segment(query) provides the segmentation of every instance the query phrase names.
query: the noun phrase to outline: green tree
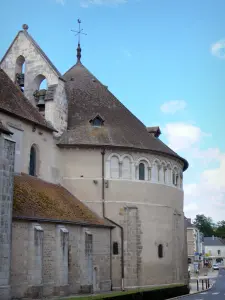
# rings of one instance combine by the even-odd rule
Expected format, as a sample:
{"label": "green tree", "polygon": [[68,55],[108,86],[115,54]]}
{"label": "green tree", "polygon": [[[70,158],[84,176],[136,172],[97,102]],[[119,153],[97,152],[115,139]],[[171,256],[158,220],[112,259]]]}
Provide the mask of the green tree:
{"label": "green tree", "polygon": [[215,235],[215,226],[212,219],[213,218],[207,217],[206,216],[202,214],[200,215],[196,215],[196,217],[194,221],[194,224],[200,231],[204,236],[210,236]]}
{"label": "green tree", "polygon": [[219,222],[218,221],[215,232],[216,236],[223,238],[225,238],[225,222],[224,220]]}

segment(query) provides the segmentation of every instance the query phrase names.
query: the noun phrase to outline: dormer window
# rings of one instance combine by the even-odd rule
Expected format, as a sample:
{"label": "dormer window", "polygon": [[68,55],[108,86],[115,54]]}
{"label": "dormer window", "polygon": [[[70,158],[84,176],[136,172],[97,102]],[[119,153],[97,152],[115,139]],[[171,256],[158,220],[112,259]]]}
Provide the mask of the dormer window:
{"label": "dormer window", "polygon": [[104,125],[104,121],[98,114],[94,119],[90,120],[91,125],[94,127],[102,127]]}

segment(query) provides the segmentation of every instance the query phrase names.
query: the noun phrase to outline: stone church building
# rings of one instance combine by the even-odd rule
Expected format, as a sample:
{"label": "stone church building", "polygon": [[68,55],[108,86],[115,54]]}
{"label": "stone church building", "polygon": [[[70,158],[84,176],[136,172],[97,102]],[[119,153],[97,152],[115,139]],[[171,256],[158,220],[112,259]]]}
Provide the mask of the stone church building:
{"label": "stone church building", "polygon": [[[147,127],[128,110],[81,62],[81,49],[79,43],[77,50],[77,62],[62,76],[28,32],[28,26],[23,24],[23,30],[19,31],[0,63],[0,299],[4,300],[13,298],[50,296],[97,292],[187,282],[187,266],[186,237],[184,227],[183,198],[183,173],[188,167],[187,161],[181,157],[159,139],[161,132],[159,127]],[[45,89],[42,82],[46,82]]]}

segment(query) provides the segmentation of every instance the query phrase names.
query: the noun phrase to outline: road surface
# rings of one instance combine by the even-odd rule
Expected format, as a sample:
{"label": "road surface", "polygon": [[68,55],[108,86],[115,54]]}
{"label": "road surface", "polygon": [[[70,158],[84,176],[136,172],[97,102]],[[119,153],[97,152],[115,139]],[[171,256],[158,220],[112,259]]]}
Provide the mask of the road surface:
{"label": "road surface", "polygon": [[186,297],[184,297],[184,299],[191,300],[224,300],[225,298],[225,269],[220,269],[217,277],[215,283],[211,289],[207,291],[202,291],[201,293],[190,295]]}

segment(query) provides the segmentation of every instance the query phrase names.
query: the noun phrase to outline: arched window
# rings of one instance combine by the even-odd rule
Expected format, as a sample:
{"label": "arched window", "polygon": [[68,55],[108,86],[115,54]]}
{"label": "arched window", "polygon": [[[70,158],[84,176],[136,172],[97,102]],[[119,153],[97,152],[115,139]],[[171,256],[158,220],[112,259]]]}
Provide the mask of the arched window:
{"label": "arched window", "polygon": [[37,153],[34,145],[32,145],[30,152],[30,156],[29,171],[29,175],[34,176],[36,176],[37,160]]}
{"label": "arched window", "polygon": [[125,179],[131,179],[131,162],[129,157],[124,157],[123,161],[122,162],[122,178]]}
{"label": "arched window", "polygon": [[45,114],[45,99],[48,87],[47,82],[47,81],[44,75],[40,74],[34,79],[34,86],[35,90],[33,96],[34,94],[35,101],[40,113],[44,116]]}
{"label": "arched window", "polygon": [[21,55],[17,58],[16,62],[15,71],[15,82],[20,88],[22,92],[24,92],[24,88],[25,72],[25,58]]}
{"label": "arched window", "polygon": [[138,168],[139,174],[139,180],[145,180],[145,165],[142,161],[139,165],[139,170]]}
{"label": "arched window", "polygon": [[158,257],[161,258],[163,257],[163,246],[164,245],[160,244],[158,246]]}
{"label": "arched window", "polygon": [[120,172],[119,171],[119,158],[117,156],[113,156],[111,157],[110,166],[110,171],[111,175],[110,173],[111,176],[109,177],[116,179],[120,178],[119,177]]}

